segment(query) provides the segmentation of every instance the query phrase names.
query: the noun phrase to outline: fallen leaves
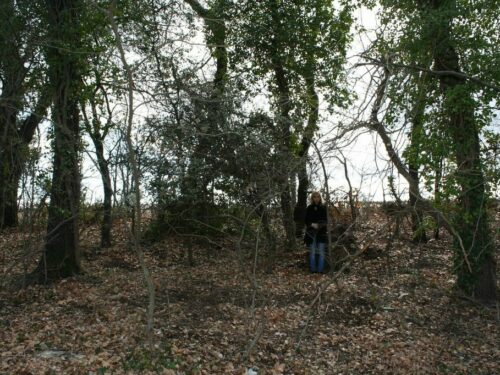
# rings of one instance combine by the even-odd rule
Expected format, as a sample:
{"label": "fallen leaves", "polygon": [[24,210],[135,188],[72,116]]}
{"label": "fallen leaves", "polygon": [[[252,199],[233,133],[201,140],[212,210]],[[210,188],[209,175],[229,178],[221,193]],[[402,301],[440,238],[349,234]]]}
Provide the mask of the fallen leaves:
{"label": "fallen leaves", "polygon": [[[257,272],[257,290],[240,271],[232,250],[222,250],[211,256],[195,253],[199,266],[188,268],[184,266],[181,256],[183,250],[175,239],[168,243],[168,258],[157,259],[152,251],[145,252],[157,289],[155,324],[155,348],[152,354],[144,346],[146,294],[134,254],[122,243],[86,261],[87,274],[46,286],[34,285],[22,289],[11,287],[0,290],[0,374],[80,373],[91,374],[113,373],[206,374],[279,374],[444,373],[499,373],[498,324],[494,311],[479,308],[453,297],[450,292],[450,244],[446,239],[429,243],[425,249],[410,248],[403,240],[395,242],[392,252],[372,259],[358,259],[347,273],[325,291],[319,306],[311,307],[320,282],[329,276],[309,275],[296,259],[301,255],[283,254],[273,274]],[[19,261],[22,247],[10,245],[19,237],[12,232],[0,241],[0,269],[22,271]],[[256,345],[246,358],[244,353],[253,339]],[[86,239],[90,242],[99,240],[97,231]],[[384,249],[383,242],[374,245],[379,249]]]}

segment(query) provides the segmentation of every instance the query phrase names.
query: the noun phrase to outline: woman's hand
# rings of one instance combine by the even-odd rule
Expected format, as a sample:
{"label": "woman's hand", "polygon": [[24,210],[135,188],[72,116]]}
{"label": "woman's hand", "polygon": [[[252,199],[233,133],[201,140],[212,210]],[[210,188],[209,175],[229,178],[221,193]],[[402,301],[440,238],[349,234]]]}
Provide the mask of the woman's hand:
{"label": "woman's hand", "polygon": [[319,224],[317,223],[313,223],[312,222],[311,227],[315,229],[319,229]]}

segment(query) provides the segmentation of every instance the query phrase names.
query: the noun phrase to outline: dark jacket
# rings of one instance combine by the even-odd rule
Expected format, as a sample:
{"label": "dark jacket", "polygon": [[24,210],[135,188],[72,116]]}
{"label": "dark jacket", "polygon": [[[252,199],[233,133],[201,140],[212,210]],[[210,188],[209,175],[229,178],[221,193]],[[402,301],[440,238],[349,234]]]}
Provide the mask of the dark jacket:
{"label": "dark jacket", "polygon": [[[307,246],[313,243],[315,236],[317,242],[324,243],[328,243],[327,228],[327,211],[325,205],[320,205],[312,204],[307,207],[306,212],[305,218],[306,230],[304,240]],[[316,229],[310,226],[314,223],[319,224],[319,229]]]}

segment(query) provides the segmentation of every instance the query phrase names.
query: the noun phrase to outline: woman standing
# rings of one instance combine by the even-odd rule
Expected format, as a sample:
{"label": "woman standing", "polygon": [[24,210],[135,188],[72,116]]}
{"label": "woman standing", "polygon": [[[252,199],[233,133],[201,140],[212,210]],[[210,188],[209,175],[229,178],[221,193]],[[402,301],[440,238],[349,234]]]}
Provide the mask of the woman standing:
{"label": "woman standing", "polygon": [[[313,273],[317,272],[322,273],[324,269],[325,261],[325,253],[326,243],[328,242],[327,235],[327,211],[325,206],[323,205],[321,196],[319,192],[313,192],[311,195],[311,203],[307,208],[305,217],[306,231],[304,240],[309,250],[309,259],[310,271]],[[316,255],[318,255],[318,260],[316,260]]]}

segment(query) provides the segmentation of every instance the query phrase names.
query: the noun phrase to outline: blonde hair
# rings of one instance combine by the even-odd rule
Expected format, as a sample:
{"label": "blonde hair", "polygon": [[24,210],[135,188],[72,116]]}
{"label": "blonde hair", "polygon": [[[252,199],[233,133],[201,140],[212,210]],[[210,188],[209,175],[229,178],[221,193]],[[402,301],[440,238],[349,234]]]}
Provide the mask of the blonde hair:
{"label": "blonde hair", "polygon": [[319,204],[323,204],[321,194],[317,191],[315,191],[311,193],[310,198],[310,203],[313,204],[314,204],[314,197],[317,196],[318,196],[320,200],[319,199]]}

